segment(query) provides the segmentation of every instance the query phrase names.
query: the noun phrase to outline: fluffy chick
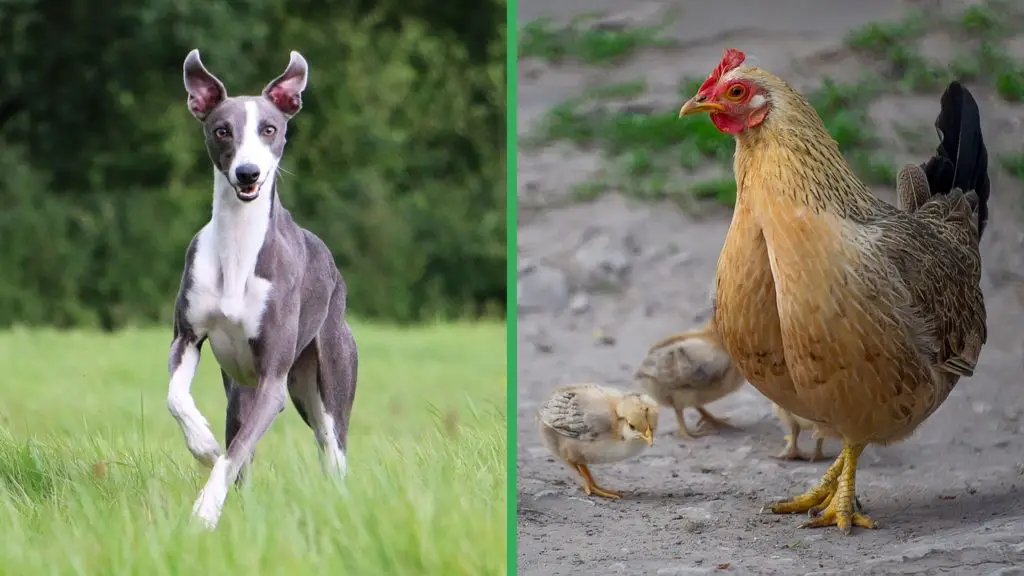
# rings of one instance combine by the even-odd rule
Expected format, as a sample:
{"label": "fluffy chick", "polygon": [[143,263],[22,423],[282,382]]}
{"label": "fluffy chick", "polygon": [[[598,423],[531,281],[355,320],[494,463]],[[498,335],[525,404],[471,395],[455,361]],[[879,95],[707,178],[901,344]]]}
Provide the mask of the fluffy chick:
{"label": "fluffy chick", "polygon": [[[790,430],[785,436],[786,446],[776,457],[785,460],[805,460],[811,462],[825,458],[822,450],[824,438],[832,434],[822,425],[811,421],[785,410],[773,402],[772,413]],[[798,445],[799,435],[803,429],[812,429],[812,437],[816,442],[814,452],[809,455],[800,451]]]}
{"label": "fluffy chick", "polygon": [[[672,407],[677,417],[679,436],[691,439],[710,433],[709,425],[714,428],[731,427],[726,420],[717,418],[707,411],[703,406],[734,392],[744,384],[745,380],[721,344],[713,319],[700,329],[670,336],[654,344],[634,375],[634,383],[644,389],[660,404]],[[701,415],[697,431],[692,431],[686,426],[683,410],[688,407],[695,408]]]}
{"label": "fluffy chick", "polygon": [[622,498],[623,492],[600,487],[594,480],[588,467],[592,464],[612,463],[633,457],[652,445],[658,417],[658,404],[646,394],[632,392],[628,393],[590,383],[559,387],[540,407],[537,414],[540,434],[545,445],[579,474],[586,494],[616,499]]}

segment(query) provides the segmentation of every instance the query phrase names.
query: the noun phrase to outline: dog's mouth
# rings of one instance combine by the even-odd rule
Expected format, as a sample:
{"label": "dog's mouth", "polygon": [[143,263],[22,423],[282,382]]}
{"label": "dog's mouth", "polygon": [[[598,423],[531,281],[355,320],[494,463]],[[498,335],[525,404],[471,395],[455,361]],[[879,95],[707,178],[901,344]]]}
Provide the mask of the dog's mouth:
{"label": "dog's mouth", "polygon": [[249,202],[256,199],[259,194],[259,184],[253,184],[241,185],[242,184],[235,186],[236,195],[238,199],[244,202]]}

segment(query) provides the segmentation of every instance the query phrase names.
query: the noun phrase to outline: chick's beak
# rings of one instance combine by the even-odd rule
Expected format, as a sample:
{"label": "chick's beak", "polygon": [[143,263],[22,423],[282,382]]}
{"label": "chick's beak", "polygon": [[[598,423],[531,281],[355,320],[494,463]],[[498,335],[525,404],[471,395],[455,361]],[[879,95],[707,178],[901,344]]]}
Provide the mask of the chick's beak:
{"label": "chick's beak", "polygon": [[653,431],[649,428],[642,436],[643,439],[647,442],[649,446],[653,446],[653,442],[654,440],[653,435]]}
{"label": "chick's beak", "polygon": [[720,113],[725,111],[725,107],[721,104],[712,101],[708,101],[706,96],[702,95],[696,95],[683,105],[679,111],[679,117],[703,112],[714,113]]}

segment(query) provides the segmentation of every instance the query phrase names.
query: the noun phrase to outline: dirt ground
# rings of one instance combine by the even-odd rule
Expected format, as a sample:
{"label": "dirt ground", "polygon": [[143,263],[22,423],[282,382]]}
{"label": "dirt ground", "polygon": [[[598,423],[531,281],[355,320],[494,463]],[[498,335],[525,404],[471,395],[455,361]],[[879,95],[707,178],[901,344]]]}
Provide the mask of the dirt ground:
{"label": "dirt ground", "polygon": [[[757,514],[762,505],[814,483],[829,463],[781,462],[771,457],[783,447],[782,429],[771,416],[769,402],[750,386],[708,407],[740,428],[686,443],[674,437],[674,417],[662,417],[656,445],[634,460],[593,469],[599,483],[629,492],[621,502],[585,498],[569,470],[542,447],[534,423],[535,409],[556,385],[589,380],[629,388],[632,372],[652,341],[700,322],[709,312],[708,292],[728,223],[728,212],[719,208],[696,218],[669,204],[644,203],[610,193],[591,203],[563,202],[570,188],[601,166],[597,155],[560,146],[521,151],[518,164],[520,209],[518,235],[519,270],[518,553],[520,574],[1024,574],[1024,383],[1020,327],[1024,314],[1007,270],[1022,270],[1021,183],[998,170],[994,159],[1001,150],[1024,145],[1024,109],[1000,102],[989,89],[969,84],[981,105],[993,177],[992,222],[983,244],[989,337],[974,377],[963,381],[939,410],[908,441],[884,448],[869,446],[858,470],[858,496],[881,528],[844,537],[834,529],[800,530],[801,517]],[[519,65],[519,135],[527,135],[544,112],[587,86],[643,75],[653,88],[648,96],[670,110],[681,105],[676,89],[680,75],[706,74],[717,62],[725,45],[738,47],[798,86],[812,85],[820,75],[842,76],[848,63],[841,42],[844,31],[867,22],[898,17],[908,5],[931,6],[940,2],[774,0],[770,2],[720,0],[673,3],[687,14],[671,28],[680,46],[643,50],[615,69],[586,68],[524,60]],[[610,17],[642,22],[655,18],[671,3],[633,0],[519,0],[519,26],[545,14],[563,20],[584,11],[606,11]],[[891,97],[876,103],[871,112],[881,125],[909,116],[930,124],[938,110],[938,92],[931,98]],[[940,38],[929,40],[929,50],[948,50]],[[827,455],[835,455],[838,445],[826,442]],[[619,290],[590,290],[611,283]],[[802,438],[801,448],[811,449],[811,438]]]}

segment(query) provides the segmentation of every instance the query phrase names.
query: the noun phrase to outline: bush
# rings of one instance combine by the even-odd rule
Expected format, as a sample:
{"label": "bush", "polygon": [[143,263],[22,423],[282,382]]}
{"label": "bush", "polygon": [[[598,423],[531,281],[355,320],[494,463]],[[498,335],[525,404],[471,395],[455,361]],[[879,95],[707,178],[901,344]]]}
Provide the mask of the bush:
{"label": "bush", "polygon": [[[504,2],[466,3],[467,20],[485,22],[481,14],[501,14],[482,44],[479,26],[462,27],[435,15],[421,19],[395,2],[360,14],[313,2],[294,4],[263,0],[236,14],[225,1],[151,2],[96,11],[84,0],[72,0],[64,10],[39,17],[47,3],[25,4],[0,20],[0,50],[10,57],[1,62],[0,104],[0,271],[0,323],[118,326],[169,320],[188,241],[209,217],[212,182],[199,124],[186,109],[180,69],[187,50],[199,46],[205,65],[224,82],[230,94],[256,93],[286,66],[290,49],[302,51],[312,69],[302,112],[292,120],[279,188],[283,202],[301,224],[320,235],[331,248],[350,289],[349,309],[359,316],[403,322],[505,311]],[[4,103],[19,109],[4,123]]]}

